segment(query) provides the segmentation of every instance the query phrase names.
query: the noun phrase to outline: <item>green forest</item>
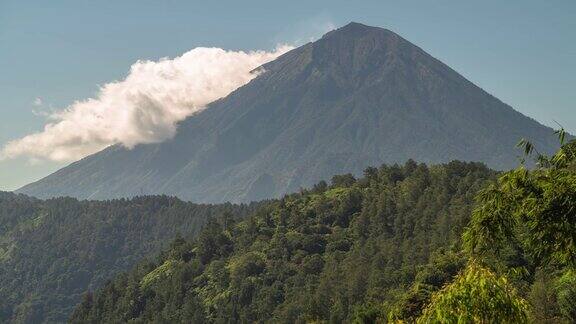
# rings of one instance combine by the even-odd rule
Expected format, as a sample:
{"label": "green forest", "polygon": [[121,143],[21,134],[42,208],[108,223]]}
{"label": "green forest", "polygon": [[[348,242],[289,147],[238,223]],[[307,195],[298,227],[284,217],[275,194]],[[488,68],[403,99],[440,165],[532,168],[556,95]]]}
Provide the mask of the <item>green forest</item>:
{"label": "green forest", "polygon": [[430,166],[410,160],[404,164],[367,168],[359,179],[347,173],[278,199],[243,205],[200,205],[165,196],[149,196],[103,201],[81,201],[67,197],[45,200],[0,191],[0,321],[19,323],[55,322],[90,323],[421,323],[573,323],[576,319],[576,141],[564,143],[564,132],[559,132],[562,148],[553,156],[540,155],[530,142],[521,142],[525,155],[518,168],[507,172],[496,172],[479,163],[454,161],[446,164]]}
{"label": "green forest", "polygon": [[72,322],[122,322],[132,320],[136,322],[272,322],[341,322],[380,317],[393,310],[401,316],[413,316],[433,291],[439,288],[465,266],[466,260],[461,251],[461,234],[469,220],[476,192],[495,179],[496,174],[481,164],[457,162],[431,167],[410,161],[403,166],[385,166],[367,169],[360,180],[348,175],[335,176],[329,184],[321,182],[312,189],[289,195],[259,210],[244,221],[232,223],[227,219],[211,219],[195,241],[178,239],[154,262],[144,262],[131,271],[117,277],[96,294],[87,293],[72,317]]}
{"label": "green forest", "polygon": [[[536,155],[537,167],[528,170],[523,164],[514,170],[498,174],[477,163],[454,162],[431,167],[410,161],[405,164],[366,169],[362,178],[356,179],[351,175],[334,176],[330,184],[321,181],[314,188],[286,196],[259,209],[245,220],[236,223],[229,217],[212,218],[194,241],[178,238],[154,261],[142,262],[132,270],[118,276],[96,292],[87,292],[71,318],[72,323],[156,322],[161,323],[387,323],[486,323],[503,322],[570,323],[576,320],[576,221],[576,141],[565,145],[552,157]],[[527,155],[536,154],[530,143],[523,143]]]}
{"label": "green forest", "polygon": [[65,322],[85,291],[99,287],[116,274],[129,269],[146,257],[168,247],[169,241],[179,234],[185,237],[193,237],[210,217],[225,214],[241,219],[256,209],[257,204],[247,205],[199,205],[164,196],[152,196],[104,201],[81,201],[70,198],[61,198],[42,200],[6,192],[0,192],[0,323],[9,322],[20,323]]}

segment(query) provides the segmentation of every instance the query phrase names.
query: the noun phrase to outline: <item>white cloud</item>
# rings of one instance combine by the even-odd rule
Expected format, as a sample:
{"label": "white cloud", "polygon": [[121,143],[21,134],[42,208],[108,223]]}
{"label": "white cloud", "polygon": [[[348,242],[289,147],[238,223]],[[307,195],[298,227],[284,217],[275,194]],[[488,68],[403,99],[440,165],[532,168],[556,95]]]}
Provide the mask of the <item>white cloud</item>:
{"label": "white cloud", "polygon": [[[158,61],[139,61],[132,65],[128,75],[124,80],[108,83],[101,87],[96,97],[76,102],[64,109],[49,114],[47,123],[42,131],[10,142],[0,152],[0,159],[9,159],[23,156],[33,159],[47,159],[57,161],[73,161],[98,151],[110,145],[118,143],[132,149],[136,144],[161,142],[174,136],[178,122],[193,114],[203,110],[209,103],[227,95],[257,76],[249,72],[292,48],[288,46],[283,46],[271,52],[261,51],[246,52],[238,51],[228,51],[218,48],[195,48],[175,59],[162,59]],[[38,97],[33,103],[38,106],[42,104],[42,100]]]}
{"label": "white cloud", "polygon": [[36,97],[32,103],[33,105],[39,107],[37,106],[42,106],[43,104],[43,102],[41,98],[37,97],[37,99]]}

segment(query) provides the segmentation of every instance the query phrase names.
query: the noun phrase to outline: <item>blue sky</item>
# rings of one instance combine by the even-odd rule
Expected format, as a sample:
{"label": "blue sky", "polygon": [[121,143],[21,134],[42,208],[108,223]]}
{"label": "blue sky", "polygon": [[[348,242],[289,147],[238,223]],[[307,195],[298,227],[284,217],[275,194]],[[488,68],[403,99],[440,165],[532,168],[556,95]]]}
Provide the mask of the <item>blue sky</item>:
{"label": "blue sky", "polygon": [[[391,29],[450,66],[473,82],[523,113],[553,127],[555,119],[572,133],[576,133],[576,0],[547,1],[535,0],[513,1],[296,1],[273,2],[269,1],[158,1],[136,0],[110,1],[46,1],[0,0],[0,145],[41,129],[47,120],[32,111],[63,108],[78,100],[93,97],[100,85],[125,77],[131,64],[138,60],[177,56],[197,46],[213,46],[234,50],[272,49],[279,43],[299,44],[322,34],[328,26],[340,26],[352,21]],[[0,190],[11,190],[53,172],[65,164],[45,161],[31,162],[23,157],[14,160],[0,161]],[[41,99],[42,106],[33,105],[37,97]]]}

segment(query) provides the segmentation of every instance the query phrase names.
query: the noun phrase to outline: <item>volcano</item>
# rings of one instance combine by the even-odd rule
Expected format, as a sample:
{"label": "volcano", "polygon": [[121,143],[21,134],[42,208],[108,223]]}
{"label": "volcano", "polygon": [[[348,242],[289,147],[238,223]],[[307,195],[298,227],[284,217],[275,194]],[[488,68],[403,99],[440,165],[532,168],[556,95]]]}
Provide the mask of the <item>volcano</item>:
{"label": "volcano", "polygon": [[351,23],[293,50],[259,68],[259,76],[226,97],[212,103],[207,109],[181,122],[175,137],[162,143],[140,145],[130,150],[117,144],[78,161],[36,182],[21,188],[19,192],[38,197],[70,196],[88,199],[104,199],[149,194],[167,194],[198,202],[242,202],[274,197],[306,187],[340,173],[360,174],[365,167],[389,163],[402,163],[409,159],[429,163],[441,163],[453,160],[480,161],[495,169],[508,169],[517,165],[519,152],[513,148],[522,137],[530,140],[543,152],[552,152],[558,147],[552,130],[523,115],[472,83],[446,65],[395,33],[385,29]]}

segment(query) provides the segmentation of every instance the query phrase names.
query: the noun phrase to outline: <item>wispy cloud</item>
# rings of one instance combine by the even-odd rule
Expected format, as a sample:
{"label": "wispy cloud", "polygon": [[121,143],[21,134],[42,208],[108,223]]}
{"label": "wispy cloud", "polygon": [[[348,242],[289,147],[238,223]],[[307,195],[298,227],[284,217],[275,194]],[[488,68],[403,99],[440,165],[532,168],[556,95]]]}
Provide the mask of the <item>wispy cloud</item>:
{"label": "wispy cloud", "polygon": [[275,40],[278,41],[282,40],[287,41],[291,44],[301,45],[318,39],[323,35],[332,30],[336,29],[336,25],[332,17],[326,13],[321,13],[308,17],[294,23],[282,30],[276,35]]}
{"label": "wispy cloud", "polygon": [[[218,48],[195,48],[175,59],[162,59],[158,61],[139,61],[132,65],[128,74],[124,80],[108,83],[101,87],[96,97],[78,101],[64,109],[49,113],[47,123],[42,131],[10,142],[0,151],[0,159],[9,159],[24,156],[31,160],[46,159],[57,161],[73,161],[117,143],[129,148],[139,144],[161,142],[174,136],[178,122],[204,109],[209,103],[227,95],[257,76],[250,71],[273,59],[292,48],[288,46],[282,46],[273,51],[256,51],[252,52],[228,51]],[[35,99],[33,105],[38,107],[43,104],[41,97]]]}

